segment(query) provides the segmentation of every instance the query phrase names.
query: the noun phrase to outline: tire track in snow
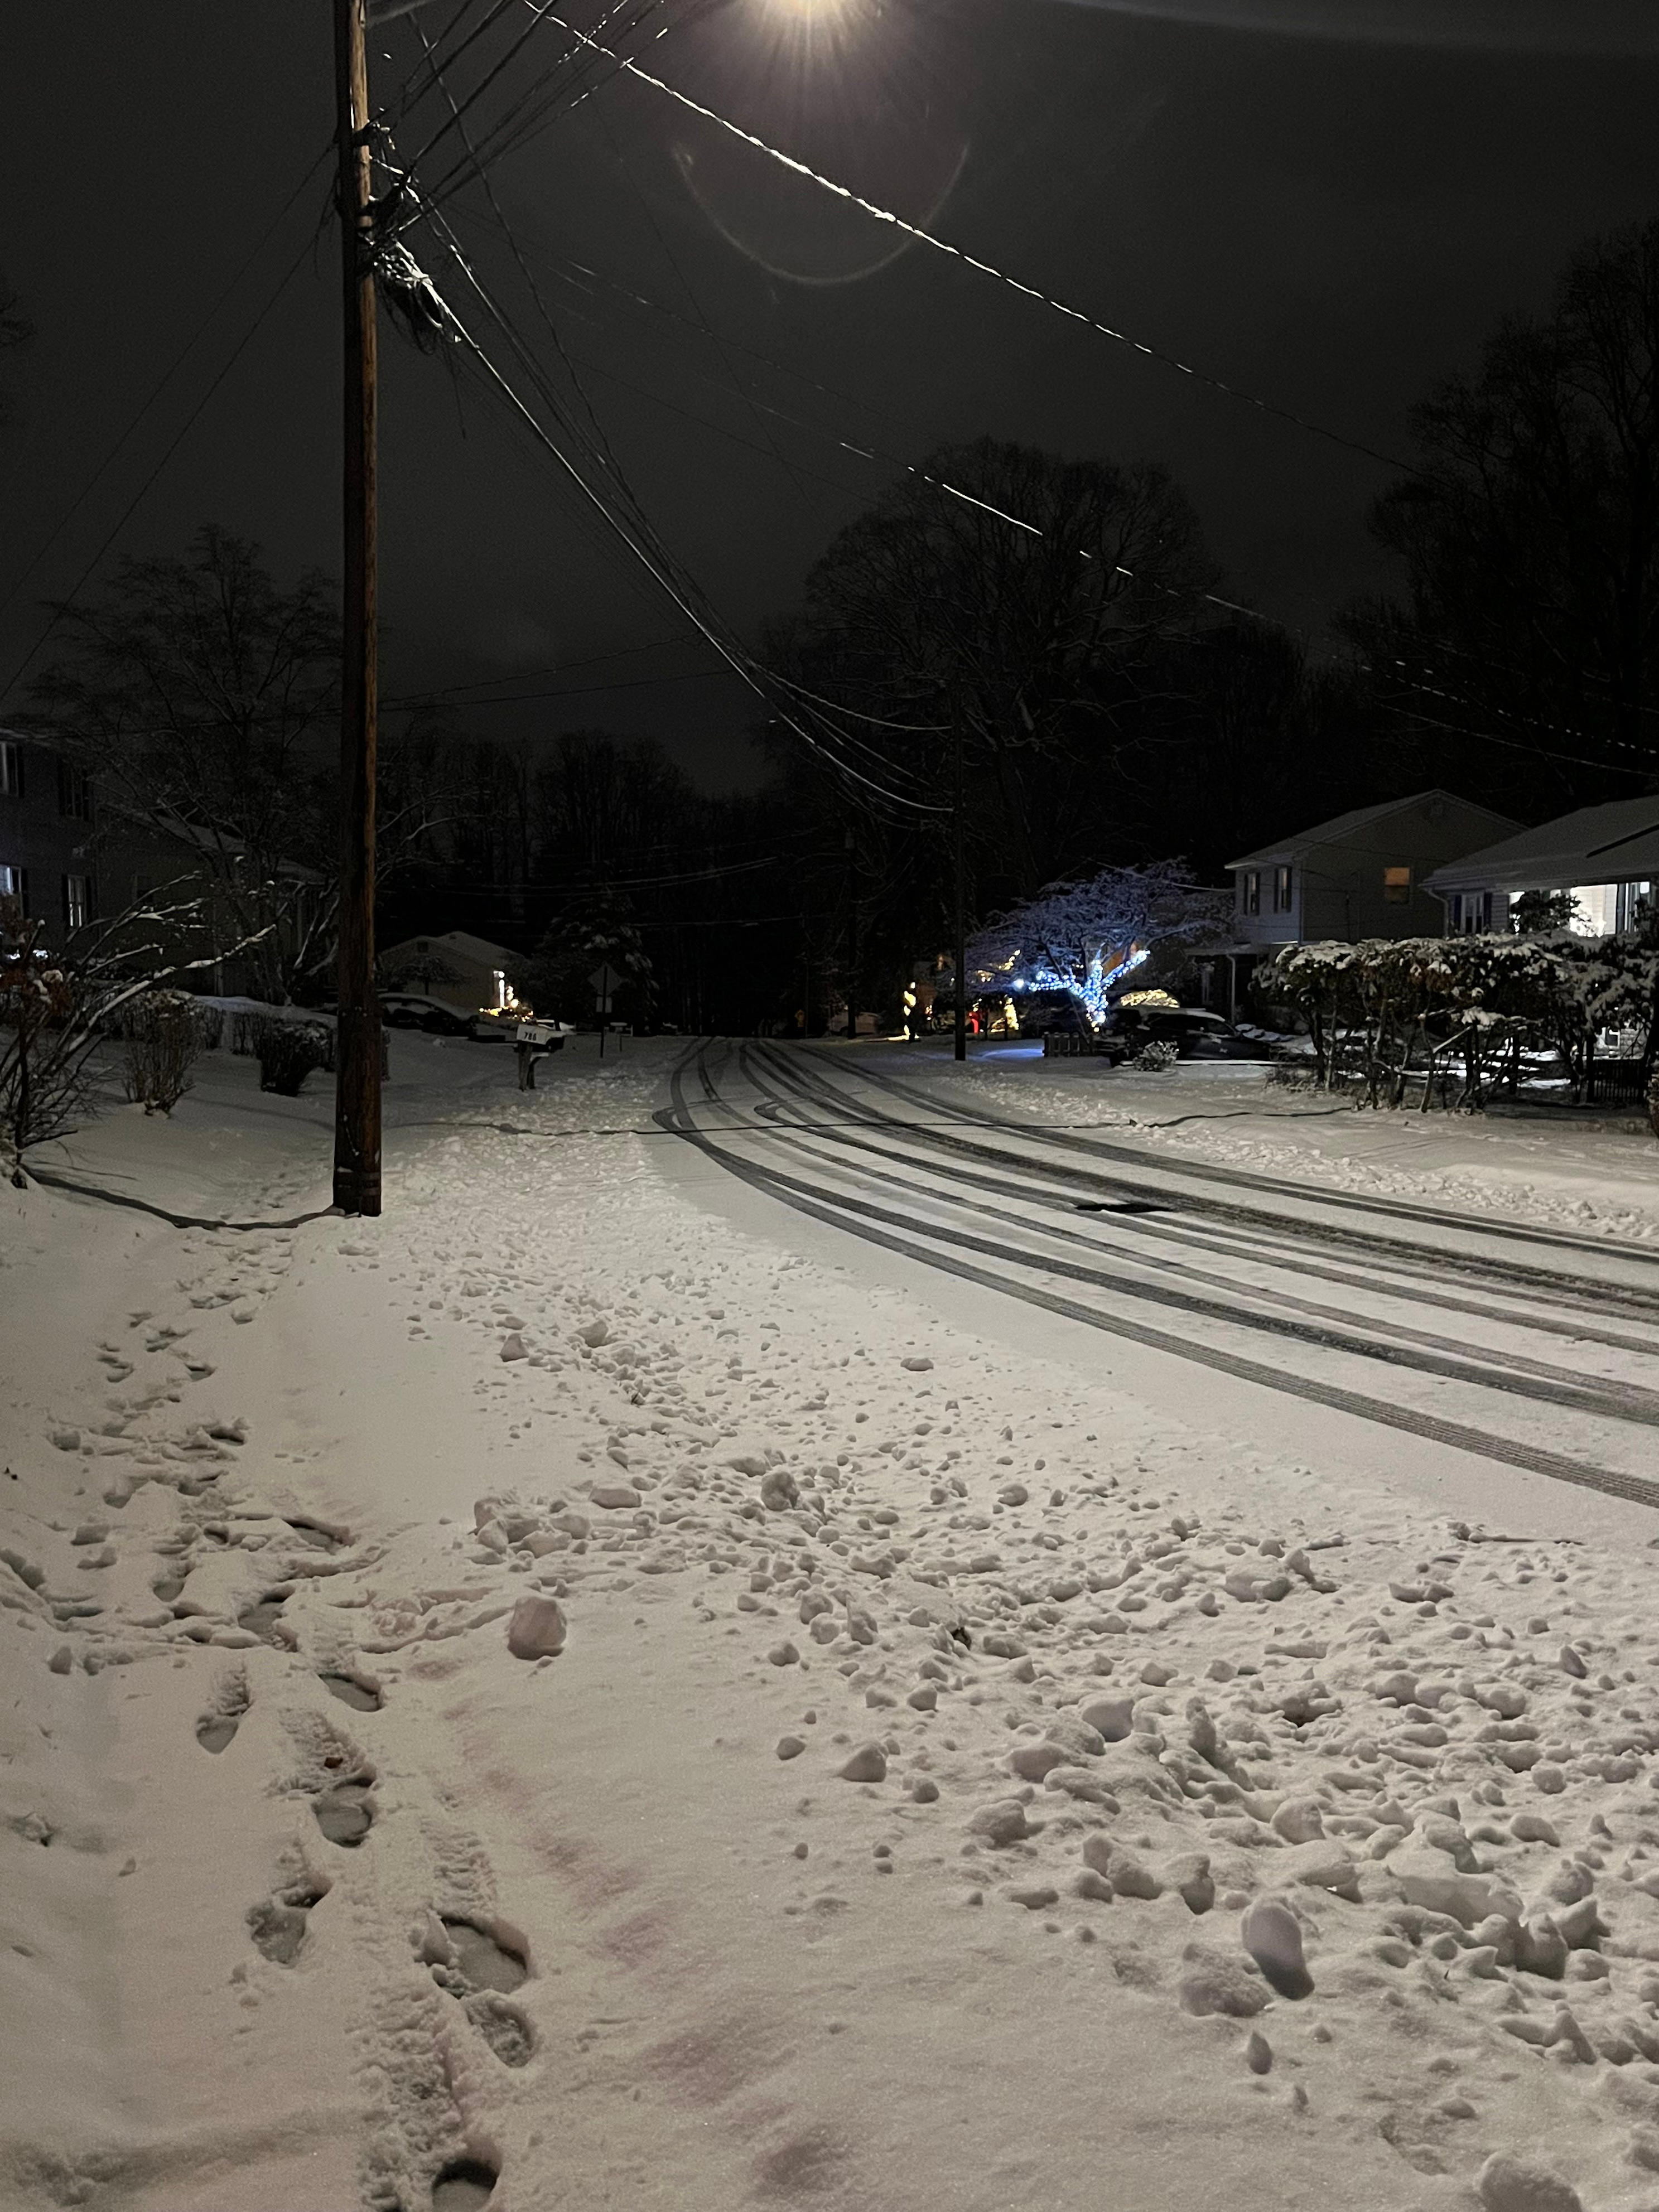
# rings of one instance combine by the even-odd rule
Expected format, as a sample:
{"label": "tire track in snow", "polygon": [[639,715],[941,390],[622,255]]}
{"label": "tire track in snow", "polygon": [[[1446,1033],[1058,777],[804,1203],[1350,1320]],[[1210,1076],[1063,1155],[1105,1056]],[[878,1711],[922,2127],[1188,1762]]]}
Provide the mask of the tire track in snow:
{"label": "tire track in snow", "polygon": [[[901,1256],[1118,1338],[1273,1391],[1520,1469],[1647,1505],[1659,1506],[1659,1485],[1279,1368],[1115,1315],[916,1241],[915,1221],[869,1203],[744,1159],[698,1124],[685,1094],[683,1068],[671,1077],[671,1106],[659,1114],[658,1121],[737,1179],[804,1214]],[[696,1054],[696,1070],[706,1104],[738,1110],[720,1095],[708,1070],[707,1047]],[[975,1247],[988,1257],[996,1253],[991,1240],[976,1240]]]}

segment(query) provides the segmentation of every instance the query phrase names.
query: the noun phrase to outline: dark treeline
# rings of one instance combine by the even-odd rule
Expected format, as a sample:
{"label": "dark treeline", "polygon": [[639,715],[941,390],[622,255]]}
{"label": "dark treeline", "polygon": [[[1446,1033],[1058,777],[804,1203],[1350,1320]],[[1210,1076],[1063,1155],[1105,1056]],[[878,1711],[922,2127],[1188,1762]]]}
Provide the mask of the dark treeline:
{"label": "dark treeline", "polygon": [[[562,945],[592,937],[630,968],[642,949],[646,975],[621,1010],[643,1021],[690,1030],[748,1030],[783,1018],[789,977],[777,968],[777,947],[798,943],[802,912],[798,884],[811,867],[811,829],[791,818],[782,792],[774,787],[715,797],[698,790],[657,744],[589,729],[504,744],[457,735],[451,740],[447,818],[417,864],[405,867],[381,903],[380,933],[386,942],[418,931],[458,927],[534,956],[542,978],[558,975]],[[580,1019],[592,1012],[577,987],[543,982],[537,994],[545,1011]]]}

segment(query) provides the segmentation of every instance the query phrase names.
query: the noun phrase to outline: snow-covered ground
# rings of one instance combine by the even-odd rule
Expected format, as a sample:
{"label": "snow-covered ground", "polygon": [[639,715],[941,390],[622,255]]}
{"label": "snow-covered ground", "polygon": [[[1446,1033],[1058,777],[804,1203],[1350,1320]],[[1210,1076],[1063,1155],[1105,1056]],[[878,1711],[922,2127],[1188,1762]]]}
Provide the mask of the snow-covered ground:
{"label": "snow-covered ground", "polygon": [[[994,1045],[977,1052],[964,1074],[973,1094],[988,1106],[1021,1118],[1116,1127],[1137,1141],[1286,1178],[1379,1196],[1428,1198],[1474,1212],[1496,1207],[1521,1218],[1626,1238],[1659,1237],[1659,1156],[1645,1113],[1632,1107],[1594,1111],[1543,1106],[1514,1109],[1501,1102],[1487,1115],[1356,1110],[1349,1103],[1267,1084],[1263,1067],[1251,1062],[1183,1062],[1164,1073],[1145,1073],[1089,1059],[1043,1060],[1040,1045]],[[949,1042],[931,1038],[913,1050],[915,1079],[949,1084],[963,1075],[951,1064]]]}
{"label": "snow-covered ground", "polygon": [[[384,1218],[343,1223],[326,1206],[329,1097],[261,1097],[249,1062],[213,1054],[170,1122],[117,1109],[42,1165],[105,1196],[6,1191],[0,1222],[0,1644],[7,1694],[0,1737],[0,2204],[162,2212],[772,2206],[1273,2208],[1647,2212],[1659,2204],[1659,1655],[1649,1507],[1396,1437],[1398,1470],[1291,1452],[1272,1394],[1045,1351],[1026,1308],[934,1278],[742,1184],[657,1121],[681,1047],[629,1041],[601,1066],[580,1039],[520,1095],[499,1048],[395,1037]],[[1328,1188],[1419,1197],[1638,1243],[1655,1219],[1655,1151],[1626,1133],[1327,1116],[1236,1075],[1139,1079],[986,1056],[968,1070],[872,1058],[1023,1121],[1119,1122],[1133,1144]]]}

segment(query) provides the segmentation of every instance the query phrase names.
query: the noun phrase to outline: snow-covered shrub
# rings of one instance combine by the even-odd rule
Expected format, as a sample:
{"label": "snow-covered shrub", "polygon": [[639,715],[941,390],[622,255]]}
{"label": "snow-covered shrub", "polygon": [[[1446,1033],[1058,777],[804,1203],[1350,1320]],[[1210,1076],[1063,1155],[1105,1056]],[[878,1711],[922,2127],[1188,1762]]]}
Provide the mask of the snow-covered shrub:
{"label": "snow-covered shrub", "polygon": [[1577,1097],[1588,1076],[1598,1030],[1619,1024],[1648,1027],[1659,982],[1659,953],[1638,933],[1594,942],[1563,932],[1552,936],[1480,936],[1318,944],[1285,948],[1269,965],[1274,988],[1307,1020],[1322,1086],[1351,1086],[1359,1104],[1399,1106],[1412,1079],[1423,1081],[1425,1105],[1443,1088],[1443,1077],[1454,1066],[1462,1072],[1455,1103],[1478,1109],[1498,1081],[1517,1081],[1522,1049],[1529,1040],[1543,1041],[1560,1054]]}
{"label": "snow-covered shrub", "polygon": [[191,994],[176,990],[152,990],[134,1000],[124,1011],[122,1030],[125,1043],[125,1088],[128,1099],[143,1104],[147,1114],[158,1110],[169,1115],[179,1098],[191,1088],[191,1068],[202,1046],[203,1027],[197,1002]]}
{"label": "snow-covered shrub", "polygon": [[1143,1047],[1133,1057],[1129,1065],[1140,1072],[1158,1073],[1168,1072],[1176,1065],[1179,1056],[1178,1047],[1167,1040],[1153,1039]]}
{"label": "snow-covered shrub", "polygon": [[289,1097],[297,1097],[308,1073],[327,1067],[332,1056],[332,1038],[326,1024],[264,1016],[250,1023],[250,1042],[259,1063],[261,1090]]}

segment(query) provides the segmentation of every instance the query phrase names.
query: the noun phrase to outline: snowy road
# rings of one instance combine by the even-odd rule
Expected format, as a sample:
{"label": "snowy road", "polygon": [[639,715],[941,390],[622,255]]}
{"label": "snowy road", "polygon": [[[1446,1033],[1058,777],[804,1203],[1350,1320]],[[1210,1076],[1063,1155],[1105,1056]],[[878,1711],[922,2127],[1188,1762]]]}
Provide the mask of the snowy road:
{"label": "snowy road", "polygon": [[1014,1121],[844,1054],[719,1040],[689,1054],[671,1079],[672,1104],[657,1116],[723,1169],[775,1200],[893,1253],[1113,1336],[1258,1387],[1501,1464],[1644,1504],[1659,1504],[1651,1431],[1659,1424],[1659,1251],[1395,1200],[1331,1191],[1115,1142],[1103,1133]]}

